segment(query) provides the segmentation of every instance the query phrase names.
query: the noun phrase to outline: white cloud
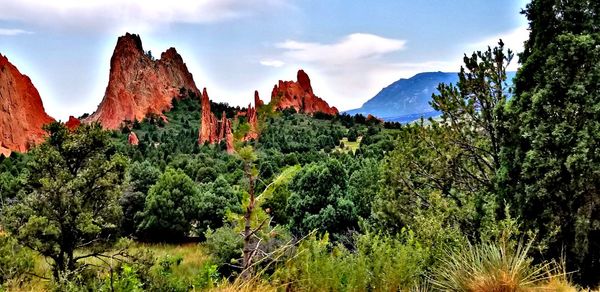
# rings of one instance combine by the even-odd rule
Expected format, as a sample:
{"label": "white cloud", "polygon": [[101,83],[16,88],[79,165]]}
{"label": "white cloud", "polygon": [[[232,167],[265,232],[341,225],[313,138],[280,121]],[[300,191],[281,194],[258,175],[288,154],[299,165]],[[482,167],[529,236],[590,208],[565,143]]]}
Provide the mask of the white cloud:
{"label": "white cloud", "polygon": [[37,0],[2,0],[2,9],[0,9],[0,20],[18,21],[31,24],[66,29],[80,29],[101,31],[113,29],[132,28],[143,30],[161,26],[172,23],[206,23],[215,22],[242,17],[270,7],[283,5],[283,0],[132,0]]}
{"label": "white cloud", "polygon": [[275,60],[267,59],[265,60],[261,60],[260,63],[261,65],[271,67],[281,67],[286,64],[285,63],[285,62],[279,60]]}
{"label": "white cloud", "polygon": [[326,44],[307,42],[300,42],[292,40],[288,40],[282,43],[276,44],[276,47],[287,50],[285,55],[296,60],[308,62],[323,62],[329,64],[337,64],[356,61],[357,60],[373,58],[379,57],[386,54],[404,49],[406,41],[402,40],[386,38],[372,34],[362,33],[355,33],[347,36],[338,42],[331,44]]}
{"label": "white cloud", "polygon": [[14,29],[4,28],[0,28],[0,35],[5,36],[14,36],[24,34],[32,34],[33,32],[28,31],[20,29]]}

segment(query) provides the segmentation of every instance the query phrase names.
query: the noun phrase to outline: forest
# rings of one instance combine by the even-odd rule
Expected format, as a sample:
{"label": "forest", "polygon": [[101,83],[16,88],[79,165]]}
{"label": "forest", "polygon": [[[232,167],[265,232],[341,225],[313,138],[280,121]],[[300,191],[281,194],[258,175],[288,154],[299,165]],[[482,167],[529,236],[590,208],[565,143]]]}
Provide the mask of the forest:
{"label": "forest", "polygon": [[[457,84],[440,84],[430,103],[442,116],[406,124],[392,123],[357,115],[302,114],[290,109],[277,112],[268,104],[258,108],[260,135],[257,140],[241,141],[249,122],[227,103],[212,103],[213,113],[234,119],[235,154],[227,154],[225,143],[198,145],[201,108],[199,96],[186,92],[174,101],[165,121],[156,116],[126,123],[118,130],[105,130],[97,123],[83,124],[72,132],[60,121],[45,126],[49,138],[28,152],[0,158],[0,291],[518,291],[576,291],[600,288],[600,31],[600,2],[587,0],[567,1],[533,0],[523,12],[529,21],[530,35],[518,57],[519,68],[515,79],[508,86],[506,68],[518,58],[502,42],[465,55]],[[131,130],[140,138],[137,146],[126,142]]]}

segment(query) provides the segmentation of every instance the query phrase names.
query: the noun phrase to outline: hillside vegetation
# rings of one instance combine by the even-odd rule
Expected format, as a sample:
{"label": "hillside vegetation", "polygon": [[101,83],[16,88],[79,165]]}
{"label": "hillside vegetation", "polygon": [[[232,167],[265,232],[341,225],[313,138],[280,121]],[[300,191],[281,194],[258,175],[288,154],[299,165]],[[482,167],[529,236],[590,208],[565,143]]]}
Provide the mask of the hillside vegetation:
{"label": "hillside vegetation", "polygon": [[[599,97],[600,64],[600,5],[593,1],[532,1],[525,11],[532,30],[513,86],[508,84],[506,69],[515,55],[502,44],[465,56],[456,85],[440,84],[430,106],[442,116],[403,125],[355,115],[302,114],[289,109],[275,112],[269,104],[258,109],[260,136],[258,140],[242,141],[249,123],[227,104],[212,104],[213,111],[233,119],[236,154],[227,154],[225,144],[199,145],[200,101],[196,95],[181,96],[166,115],[168,122],[154,116],[127,123],[118,131],[106,131],[97,124],[85,124],[70,132],[61,122],[47,125],[48,139],[27,153],[0,157],[1,232],[0,237],[0,290],[92,291],[573,291],[599,288],[600,271],[600,157],[596,149],[600,140]],[[129,145],[126,138],[131,130],[139,137],[139,145]]]}

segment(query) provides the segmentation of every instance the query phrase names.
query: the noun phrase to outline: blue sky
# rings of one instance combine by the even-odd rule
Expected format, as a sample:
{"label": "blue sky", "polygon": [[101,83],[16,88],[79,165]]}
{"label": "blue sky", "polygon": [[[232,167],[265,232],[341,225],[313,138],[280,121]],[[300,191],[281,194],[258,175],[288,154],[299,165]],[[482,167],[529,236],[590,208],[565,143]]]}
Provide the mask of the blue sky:
{"label": "blue sky", "polygon": [[109,62],[117,37],[127,32],[140,34],[145,48],[157,56],[171,46],[176,47],[186,62],[199,88],[207,87],[212,99],[236,105],[248,105],[256,88],[267,101],[273,86],[279,79],[294,80],[297,69],[302,68],[310,75],[315,93],[342,110],[358,107],[385,86],[400,78],[406,78],[423,71],[458,71],[463,53],[485,48],[503,37],[507,46],[519,52],[527,35],[525,18],[518,13],[526,4],[526,0],[383,0],[379,1],[349,0],[142,0],[0,0],[0,51],[25,74],[29,75],[40,92],[47,112],[55,118],[64,120],[69,116],[93,112],[102,98],[108,81]]}

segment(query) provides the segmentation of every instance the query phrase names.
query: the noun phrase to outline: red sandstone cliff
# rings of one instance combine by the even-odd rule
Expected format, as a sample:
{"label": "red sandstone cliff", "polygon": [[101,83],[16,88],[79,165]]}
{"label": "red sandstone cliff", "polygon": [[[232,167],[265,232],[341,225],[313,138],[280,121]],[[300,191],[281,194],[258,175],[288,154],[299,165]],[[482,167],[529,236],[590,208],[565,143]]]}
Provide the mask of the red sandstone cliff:
{"label": "red sandstone cliff", "polygon": [[172,100],[180,94],[180,87],[195,93],[199,93],[192,76],[182,58],[173,47],[161,54],[160,59],[155,60],[144,52],[141,40],[137,34],[128,34],[119,37],[112,58],[108,85],[103,99],[96,112],[86,119],[87,122],[98,121],[106,128],[115,129],[119,127],[123,121],[141,120],[149,113],[157,114],[162,116],[162,112],[170,109]]}
{"label": "red sandstone cliff", "polygon": [[303,70],[299,70],[297,74],[297,81],[280,81],[273,89],[271,99],[271,103],[273,103],[276,109],[281,110],[292,107],[298,112],[306,113],[313,114],[311,113],[321,112],[333,115],[337,114],[338,112],[337,108],[331,107],[323,100],[314,94],[309,77]]}
{"label": "red sandstone cliff", "polygon": [[11,151],[25,152],[32,146],[43,141],[46,134],[42,126],[54,120],[45,112],[39,93],[32,83],[29,77],[20,73],[18,69],[8,61],[7,57],[0,54],[0,152],[6,156],[10,155]]}

